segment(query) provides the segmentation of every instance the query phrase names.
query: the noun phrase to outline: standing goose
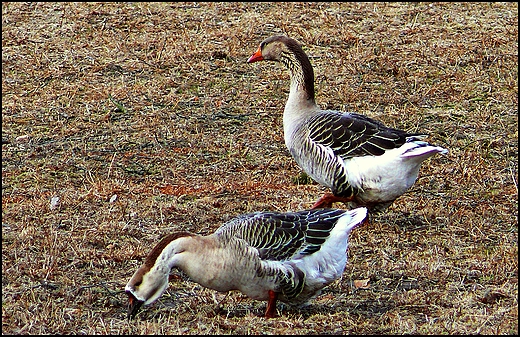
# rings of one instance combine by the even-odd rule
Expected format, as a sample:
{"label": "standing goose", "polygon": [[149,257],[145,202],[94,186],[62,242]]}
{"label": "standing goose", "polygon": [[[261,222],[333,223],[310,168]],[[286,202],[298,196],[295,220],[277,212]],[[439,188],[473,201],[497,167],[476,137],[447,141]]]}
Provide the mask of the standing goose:
{"label": "standing goose", "polygon": [[288,213],[266,212],[258,212],[239,216],[222,225],[214,234],[202,236],[186,232],[179,232],[166,236],[151,250],[144,263],[134,274],[124,289],[129,296],[128,318],[134,317],[143,303],[147,305],[157,300],[164,292],[168,285],[169,275],[172,268],[179,268],[192,280],[205,287],[223,292],[237,289],[252,299],[268,301],[265,317],[275,317],[277,299],[292,305],[302,305],[320,293],[321,289],[340,277],[344,270],[347,258],[348,237],[353,228],[364,222],[367,216],[367,209],[362,207],[349,211],[338,209],[315,209]]}
{"label": "standing goose", "polygon": [[283,63],[289,71],[291,83],[289,96],[284,109],[283,120],[285,143],[291,154],[302,169],[318,183],[331,189],[332,194],[326,193],[314,204],[312,208],[331,207],[333,202],[339,201],[349,203],[351,207],[365,206],[374,211],[383,211],[398,197],[403,194],[415,183],[422,162],[437,153],[447,154],[448,150],[422,141],[428,135],[408,133],[404,131],[387,127],[378,121],[362,115],[354,113],[320,109],[315,100],[313,68],[307,56],[296,40],[283,36],[274,36],[264,40],[247,62],[251,63],[259,61],[277,61]]}

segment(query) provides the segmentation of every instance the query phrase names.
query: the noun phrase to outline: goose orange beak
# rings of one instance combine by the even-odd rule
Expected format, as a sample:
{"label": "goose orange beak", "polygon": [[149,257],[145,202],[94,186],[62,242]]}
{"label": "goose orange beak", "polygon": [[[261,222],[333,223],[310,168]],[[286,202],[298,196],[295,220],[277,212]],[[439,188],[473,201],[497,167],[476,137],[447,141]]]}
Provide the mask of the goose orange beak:
{"label": "goose orange beak", "polygon": [[131,293],[127,292],[129,299],[128,303],[128,307],[127,318],[130,319],[134,318],[138,312],[140,308],[144,302],[136,299]]}
{"label": "goose orange beak", "polygon": [[249,63],[253,63],[255,62],[264,60],[262,54],[260,46],[257,51],[246,61]]}

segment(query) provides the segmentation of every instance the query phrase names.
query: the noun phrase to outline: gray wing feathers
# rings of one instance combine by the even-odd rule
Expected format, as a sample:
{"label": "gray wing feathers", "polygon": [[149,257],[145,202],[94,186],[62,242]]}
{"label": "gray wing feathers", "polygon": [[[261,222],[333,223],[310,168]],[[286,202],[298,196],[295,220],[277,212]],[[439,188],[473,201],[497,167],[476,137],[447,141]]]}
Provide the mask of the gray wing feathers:
{"label": "gray wing feathers", "polygon": [[216,231],[217,235],[240,238],[259,251],[260,258],[266,260],[288,260],[297,255],[311,254],[319,250],[328,237],[332,229],[345,211],[338,209],[316,209],[289,213],[259,212],[242,215],[228,222]]}
{"label": "gray wing feathers", "polygon": [[311,118],[307,126],[310,140],[318,144],[331,148],[335,154],[345,159],[350,157],[370,155],[378,156],[383,154],[387,150],[399,147],[405,143],[411,137],[424,138],[426,135],[413,134],[407,133],[401,130],[390,128],[381,123],[366,116],[353,113],[343,113],[336,111],[326,111]]}

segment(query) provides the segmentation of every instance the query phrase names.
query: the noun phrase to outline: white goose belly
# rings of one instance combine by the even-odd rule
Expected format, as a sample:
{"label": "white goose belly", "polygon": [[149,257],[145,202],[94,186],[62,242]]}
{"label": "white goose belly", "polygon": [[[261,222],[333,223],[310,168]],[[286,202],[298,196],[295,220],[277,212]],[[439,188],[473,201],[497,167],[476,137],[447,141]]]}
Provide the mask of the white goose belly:
{"label": "white goose belly", "polygon": [[369,203],[374,203],[388,201],[392,201],[407,191],[415,182],[418,176],[420,166],[424,158],[414,157],[406,157],[402,156],[403,150],[400,148],[387,151],[382,156],[369,156],[350,158],[343,162],[344,168],[348,177],[349,183],[360,191],[357,197],[361,201]]}

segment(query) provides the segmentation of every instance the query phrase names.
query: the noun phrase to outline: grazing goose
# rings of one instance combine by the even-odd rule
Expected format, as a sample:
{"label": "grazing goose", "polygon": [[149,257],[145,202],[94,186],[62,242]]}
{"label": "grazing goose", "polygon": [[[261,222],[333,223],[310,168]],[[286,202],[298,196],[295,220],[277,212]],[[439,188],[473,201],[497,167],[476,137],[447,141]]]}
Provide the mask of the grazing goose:
{"label": "grazing goose", "polygon": [[447,154],[448,150],[438,146],[433,146],[423,140],[427,134],[414,134],[384,126],[381,122],[362,115],[354,113],[320,109],[315,100],[313,68],[307,56],[296,40],[283,36],[274,36],[264,40],[247,62],[251,63],[259,61],[278,61],[284,64],[290,73],[290,93],[284,109],[283,122],[285,143],[291,154],[302,169],[318,183],[331,189],[332,194],[326,193],[314,204],[312,208],[331,207],[333,202],[339,201],[347,203],[352,207],[365,206],[374,211],[383,211],[398,197],[406,192],[416,181],[421,163],[437,153]]}
{"label": "grazing goose", "polygon": [[338,209],[316,209],[288,213],[268,212],[258,212],[239,216],[224,224],[211,235],[202,236],[186,232],[177,232],[164,237],[151,251],[143,264],[134,274],[124,289],[129,296],[128,317],[134,318],[142,304],[147,305],[157,300],[166,290],[171,269],[177,268],[183,271],[189,278],[205,287],[223,292],[238,290],[253,299],[268,301],[265,317],[275,317],[276,299],[292,305],[302,305],[320,293],[321,289],[340,277],[346,265],[349,232],[367,219],[367,209],[362,207],[349,211]]}

